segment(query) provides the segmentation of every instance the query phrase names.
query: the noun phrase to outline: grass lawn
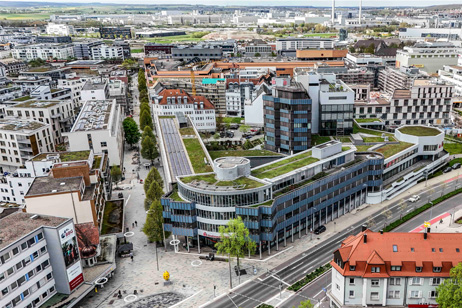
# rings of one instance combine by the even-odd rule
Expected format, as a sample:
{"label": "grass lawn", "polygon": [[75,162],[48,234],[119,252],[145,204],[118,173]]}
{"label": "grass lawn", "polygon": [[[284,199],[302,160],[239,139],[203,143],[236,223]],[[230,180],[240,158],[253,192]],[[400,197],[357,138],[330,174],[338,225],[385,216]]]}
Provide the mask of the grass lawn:
{"label": "grass lawn", "polygon": [[220,181],[215,184],[215,185],[220,186],[229,186],[246,185],[241,189],[250,189],[260,187],[264,185],[264,184],[246,177],[241,177],[231,181]]}
{"label": "grass lawn", "polygon": [[351,139],[348,137],[338,137],[337,140],[341,141],[343,143],[351,143]]}
{"label": "grass lawn", "polygon": [[31,97],[29,96],[22,96],[24,97],[19,97],[13,100],[14,101],[25,101],[31,99]]}
{"label": "grass lawn", "polygon": [[204,152],[198,140],[194,138],[195,139],[183,139],[184,144],[188,153],[189,158],[193,167],[195,173],[201,173],[212,172],[213,170],[211,166],[205,164],[204,160],[206,157]]}
{"label": "grass lawn", "polygon": [[358,123],[367,123],[376,122],[380,122],[381,120],[377,118],[357,118],[354,120]]}
{"label": "grass lawn", "polygon": [[142,53],[145,51],[142,49],[131,49],[131,53]]}
{"label": "grass lawn", "polygon": [[412,146],[413,144],[411,143],[401,142],[398,144],[389,144],[382,147],[378,149],[374,150],[375,151],[381,153],[387,158],[392,156]]}
{"label": "grass lawn", "polygon": [[449,143],[445,142],[443,148],[451,155],[458,154],[462,154],[462,144],[460,143]]}
{"label": "grass lawn", "polygon": [[271,151],[265,150],[235,150],[225,151],[221,150],[223,151],[209,151],[209,153],[212,159],[215,160],[216,158],[230,156],[248,157],[255,156],[280,156],[280,154]]}
{"label": "grass lawn", "polygon": [[39,20],[48,19],[50,18],[50,14],[44,13],[26,13],[24,14],[0,14],[0,19],[15,20]]}
{"label": "grass lawn", "polygon": [[353,123],[353,133],[357,134],[358,133],[363,133],[378,136],[382,136],[382,133],[385,133],[385,135],[389,136],[389,141],[393,141],[395,140],[392,133],[385,132],[373,130],[368,129],[359,127],[356,123]]}
{"label": "grass lawn", "polygon": [[[310,156],[306,157],[301,156],[295,157],[289,161],[289,159],[281,161],[275,163],[262,168],[257,169],[252,171],[252,175],[258,178],[273,178],[286,173],[305,166],[309,165],[318,161],[318,159]],[[311,156],[311,151],[309,153]],[[298,158],[298,160],[295,159]]]}
{"label": "grass lawn", "polygon": [[182,182],[186,183],[190,183],[197,180],[198,181],[203,181],[210,184],[213,184],[217,182],[217,180],[215,176],[215,174],[209,174],[205,175],[198,175],[182,177],[181,180]]}
{"label": "grass lawn", "polygon": [[171,36],[167,37],[151,38],[146,38],[147,41],[157,43],[164,44],[168,44],[178,42],[199,42],[204,40],[201,38],[194,38],[191,34],[187,34],[185,35]]}
{"label": "grass lawn", "polygon": [[223,119],[223,123],[228,124],[228,123],[231,124],[241,124],[241,122],[243,119],[239,117],[224,117]]}
{"label": "grass lawn", "polygon": [[182,136],[189,135],[189,136],[191,135],[195,135],[194,129],[191,127],[183,127],[185,128],[180,128],[179,131]]}
{"label": "grass lawn", "polygon": [[373,146],[367,145],[362,145],[360,146],[356,146],[358,152],[365,152],[371,147]]}
{"label": "grass lawn", "polygon": [[384,138],[378,137],[363,137],[363,141],[367,143],[376,142],[384,142]]}
{"label": "grass lawn", "polygon": [[405,134],[417,136],[435,136],[440,134],[441,132],[437,129],[429,127],[417,126],[407,126],[405,127],[399,128],[399,131]]}
{"label": "grass lawn", "polygon": [[332,139],[328,136],[313,135],[311,136],[312,140],[312,146],[318,145],[329,141]]}
{"label": "grass lawn", "polygon": [[456,163],[458,163],[462,164],[462,158],[458,158],[454,159],[449,162],[449,166],[453,167],[452,166]]}

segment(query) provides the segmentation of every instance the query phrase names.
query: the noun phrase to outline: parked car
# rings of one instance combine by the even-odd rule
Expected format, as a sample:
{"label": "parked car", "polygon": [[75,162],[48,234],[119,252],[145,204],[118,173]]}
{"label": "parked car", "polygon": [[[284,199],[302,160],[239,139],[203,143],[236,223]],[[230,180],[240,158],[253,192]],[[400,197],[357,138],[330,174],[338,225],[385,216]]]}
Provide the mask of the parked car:
{"label": "parked car", "polygon": [[453,170],[453,168],[451,167],[447,167],[446,170],[445,168],[443,172],[446,173],[447,173]]}
{"label": "parked car", "polygon": [[239,124],[233,123],[234,124],[230,124],[229,128],[233,130],[239,129]]}
{"label": "parked car", "polygon": [[317,235],[322,233],[326,231],[326,227],[323,225],[322,225],[318,227],[314,230],[314,234],[316,234]]}
{"label": "parked car", "polygon": [[121,192],[118,193],[118,198],[121,199],[123,198],[123,193]]}
{"label": "parked car", "polygon": [[411,196],[408,200],[408,201],[413,203],[418,201],[419,199],[420,201],[420,196],[418,195],[415,195]]}
{"label": "parked car", "polygon": [[455,163],[452,167],[452,169],[459,169],[461,167],[461,163]]}
{"label": "parked car", "polygon": [[234,136],[234,133],[231,131],[227,131],[226,133],[226,137],[231,138],[235,137]]}

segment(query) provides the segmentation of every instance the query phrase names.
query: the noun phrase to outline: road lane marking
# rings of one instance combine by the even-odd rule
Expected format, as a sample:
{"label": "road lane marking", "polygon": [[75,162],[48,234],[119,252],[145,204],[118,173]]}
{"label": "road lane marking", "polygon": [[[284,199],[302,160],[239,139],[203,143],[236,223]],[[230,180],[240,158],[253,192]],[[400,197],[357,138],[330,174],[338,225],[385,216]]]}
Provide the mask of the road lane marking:
{"label": "road lane marking", "polygon": [[291,285],[281,279],[278,278],[273,275],[270,276],[281,282],[287,285],[288,286],[289,286]]}
{"label": "road lane marking", "polygon": [[[430,225],[432,225],[449,216],[450,216],[450,214],[446,212],[430,220]],[[425,228],[424,223],[416,228],[410,231],[409,233],[418,233],[424,230]]]}

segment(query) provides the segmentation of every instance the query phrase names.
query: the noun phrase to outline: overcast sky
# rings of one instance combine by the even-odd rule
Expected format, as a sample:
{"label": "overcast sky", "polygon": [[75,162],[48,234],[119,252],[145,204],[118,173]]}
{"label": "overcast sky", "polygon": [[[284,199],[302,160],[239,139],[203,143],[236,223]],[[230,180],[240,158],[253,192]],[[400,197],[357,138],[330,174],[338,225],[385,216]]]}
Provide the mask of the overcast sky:
{"label": "overcast sky", "polygon": [[[303,1],[299,0],[282,1],[270,0],[235,0],[231,1],[227,0],[172,0],[168,1],[164,0],[95,0],[45,0],[48,2],[71,3],[86,3],[90,2],[130,4],[184,4],[227,5],[254,5],[269,6],[273,5],[280,6],[286,5],[291,6],[297,5],[316,6],[331,6],[331,0],[307,0]],[[389,0],[385,1],[381,0],[363,0],[363,6],[424,6],[431,5],[454,4],[460,3],[460,0]],[[345,0],[336,0],[336,6],[354,6],[358,5],[359,1]],[[24,1],[31,2],[31,0],[15,0],[18,1]]]}

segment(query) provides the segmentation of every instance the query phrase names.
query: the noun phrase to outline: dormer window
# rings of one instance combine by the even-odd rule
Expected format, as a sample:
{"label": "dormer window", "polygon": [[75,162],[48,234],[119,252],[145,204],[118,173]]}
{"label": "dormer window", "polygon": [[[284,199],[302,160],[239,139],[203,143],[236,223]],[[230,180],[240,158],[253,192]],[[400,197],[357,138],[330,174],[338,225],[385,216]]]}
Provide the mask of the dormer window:
{"label": "dormer window", "polygon": [[380,267],[372,267],[371,270],[372,273],[380,273]]}
{"label": "dormer window", "polygon": [[397,245],[393,245],[393,252],[398,252],[398,249]]}
{"label": "dormer window", "polygon": [[336,262],[336,264],[340,267],[342,267],[342,260],[341,259],[337,259]]}
{"label": "dormer window", "polygon": [[355,271],[355,266],[350,266],[349,269],[350,267],[350,271]]}
{"label": "dormer window", "polygon": [[423,267],[416,267],[416,272],[422,272]]}
{"label": "dormer window", "polygon": [[401,271],[401,266],[391,266],[391,271]]}
{"label": "dormer window", "polygon": [[442,268],[443,267],[433,267],[433,272],[437,273],[435,272],[441,272]]}

